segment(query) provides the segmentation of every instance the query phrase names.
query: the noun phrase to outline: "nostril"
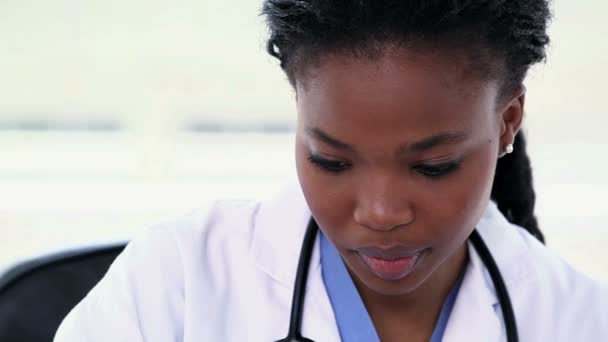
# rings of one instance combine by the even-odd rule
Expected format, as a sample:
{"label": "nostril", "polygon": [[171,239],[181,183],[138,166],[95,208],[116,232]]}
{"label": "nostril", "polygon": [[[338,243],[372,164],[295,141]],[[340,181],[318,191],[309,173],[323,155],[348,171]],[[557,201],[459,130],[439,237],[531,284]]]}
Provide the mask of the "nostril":
{"label": "nostril", "polygon": [[399,227],[405,226],[407,224],[402,224],[382,226],[379,225],[373,226],[365,224],[363,224],[363,226],[371,230],[382,231],[391,231],[398,228]]}
{"label": "nostril", "polygon": [[389,231],[409,225],[414,221],[414,214],[412,210],[408,208],[404,210],[398,210],[392,211],[367,209],[358,207],[354,214],[354,220],[360,225],[369,229],[379,231]]}

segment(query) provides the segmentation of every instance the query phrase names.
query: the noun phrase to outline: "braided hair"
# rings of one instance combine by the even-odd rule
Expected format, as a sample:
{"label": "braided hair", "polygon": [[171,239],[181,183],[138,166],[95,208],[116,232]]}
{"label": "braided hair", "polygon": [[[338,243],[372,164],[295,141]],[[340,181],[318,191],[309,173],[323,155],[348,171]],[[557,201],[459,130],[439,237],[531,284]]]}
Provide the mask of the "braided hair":
{"label": "braided hair", "polygon": [[[470,71],[480,77],[499,81],[501,98],[511,96],[521,85],[530,66],[545,59],[545,49],[549,41],[546,30],[550,15],[548,0],[325,0],[265,0],[262,12],[265,16],[269,29],[267,52],[278,59],[291,84],[312,64],[319,62],[320,58],[335,53],[349,53],[357,57],[374,58],[386,47],[404,47],[410,49],[439,50],[450,53],[466,53]],[[509,221],[522,227],[543,243],[544,237],[538,226],[534,211],[535,199],[530,162],[527,154],[524,135],[521,131],[514,139],[514,152],[498,160],[491,195],[499,209]]]}

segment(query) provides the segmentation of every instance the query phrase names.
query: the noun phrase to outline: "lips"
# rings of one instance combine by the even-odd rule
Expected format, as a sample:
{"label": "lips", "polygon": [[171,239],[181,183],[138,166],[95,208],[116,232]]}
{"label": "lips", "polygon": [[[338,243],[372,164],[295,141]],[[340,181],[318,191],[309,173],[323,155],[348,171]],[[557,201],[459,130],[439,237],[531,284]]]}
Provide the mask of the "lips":
{"label": "lips", "polygon": [[392,281],[402,279],[411,273],[415,268],[420,258],[423,254],[425,250],[414,250],[406,248],[398,247],[387,249],[372,247],[358,249],[357,251],[364,263],[373,274],[384,280]]}

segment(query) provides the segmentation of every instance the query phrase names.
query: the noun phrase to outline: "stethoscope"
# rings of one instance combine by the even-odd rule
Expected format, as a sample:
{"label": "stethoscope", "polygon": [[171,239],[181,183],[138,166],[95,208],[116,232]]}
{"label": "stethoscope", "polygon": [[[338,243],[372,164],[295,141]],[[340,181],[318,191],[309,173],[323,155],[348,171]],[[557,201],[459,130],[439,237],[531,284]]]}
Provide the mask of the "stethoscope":
{"label": "stethoscope", "polygon": [[[295,283],[292,300],[289,328],[287,337],[275,342],[315,342],[301,335],[302,316],[304,303],[305,291],[311,256],[313,249],[316,236],[319,228],[315,221],[311,216],[304,238],[301,249],[298,263]],[[474,230],[469,238],[484,264],[488,270],[497,294],[502,311],[505,325],[507,340],[509,342],[518,342],[518,337],[516,323],[512,306],[508,292],[501,274],[493,257],[478,232]]]}

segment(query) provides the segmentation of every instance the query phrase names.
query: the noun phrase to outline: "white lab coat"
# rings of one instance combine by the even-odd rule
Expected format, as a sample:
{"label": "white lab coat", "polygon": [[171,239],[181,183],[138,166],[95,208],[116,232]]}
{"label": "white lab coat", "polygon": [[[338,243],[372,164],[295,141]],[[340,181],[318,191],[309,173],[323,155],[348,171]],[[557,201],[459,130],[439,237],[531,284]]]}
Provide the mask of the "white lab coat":
{"label": "white lab coat", "polygon": [[[152,229],[144,236],[134,239],[100,282],[63,322],[55,338],[55,342],[222,341],[273,341],[285,337],[288,325],[293,285],[300,247],[310,214],[298,186],[294,186],[272,201],[219,202],[203,211],[196,212],[176,222],[165,224]],[[492,202],[477,227],[497,262],[509,291],[514,308],[521,341],[563,342],[584,341],[608,341],[608,303],[607,290],[574,270],[522,229],[508,223]],[[473,248],[469,245],[470,261],[442,341],[506,341],[503,320],[492,282],[486,269]],[[318,241],[312,257],[304,310],[303,335],[319,342],[339,341],[339,335],[331,305],[322,280]]]}

